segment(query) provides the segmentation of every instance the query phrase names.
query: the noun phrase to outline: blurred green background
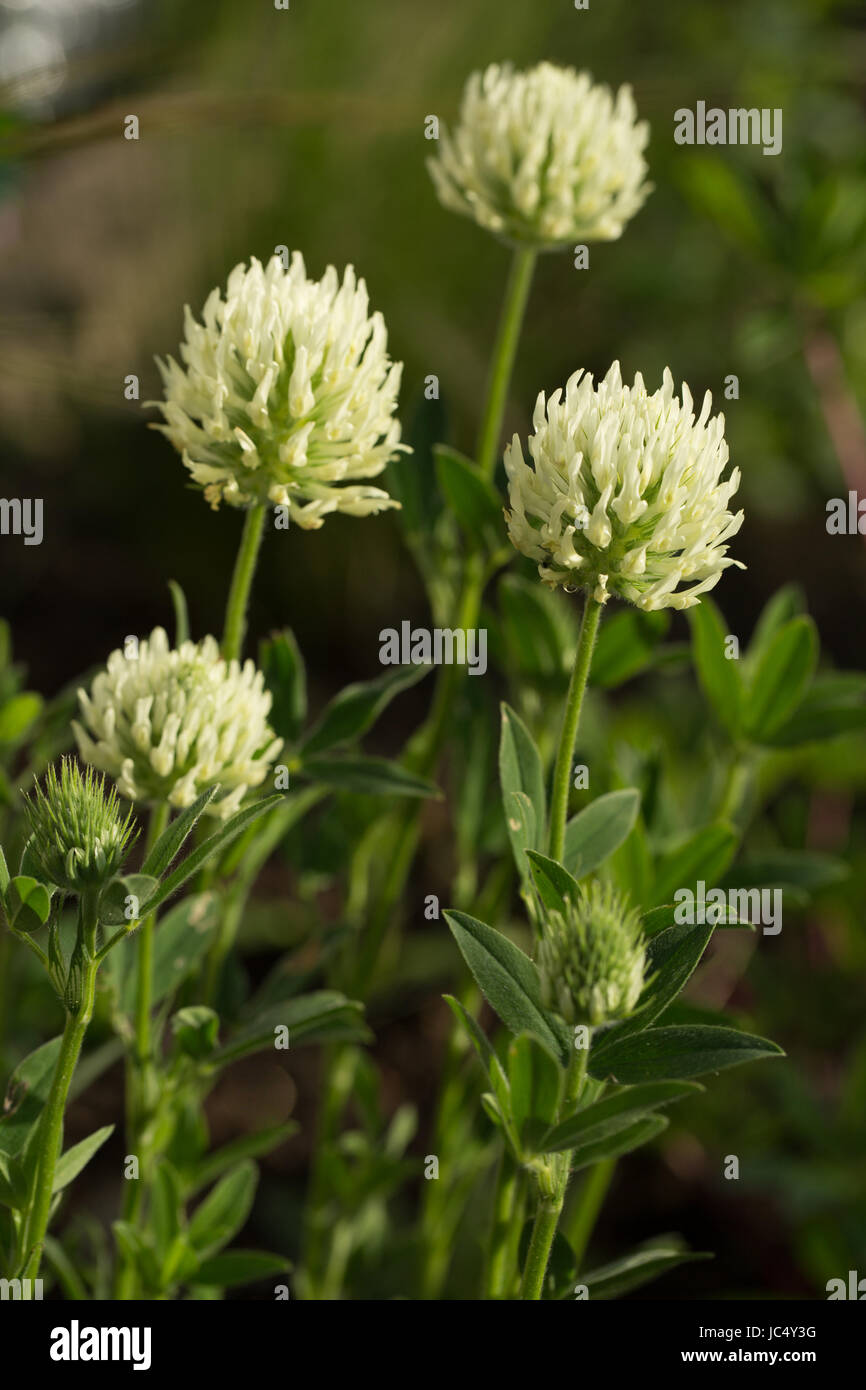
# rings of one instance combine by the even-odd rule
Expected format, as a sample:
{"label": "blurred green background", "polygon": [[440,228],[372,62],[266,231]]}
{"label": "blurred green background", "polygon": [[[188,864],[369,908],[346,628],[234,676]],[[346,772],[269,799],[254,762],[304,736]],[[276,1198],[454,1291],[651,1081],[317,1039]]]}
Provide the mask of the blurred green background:
{"label": "blurred green background", "polygon": [[[567,0],[295,1],[283,12],[266,0],[8,1],[0,9],[0,489],[4,497],[44,497],[46,538],[38,548],[0,537],[0,604],[32,686],[51,694],[132,634],[171,620],[167,578],[184,585],[196,634],[218,630],[241,518],[229,509],[211,514],[163,437],[144,427],[156,414],[124,399],[124,377],[139,375],[143,403],[160,392],[153,354],[177,351],[185,301],[196,310],[236,262],[285,246],[303,251],[311,275],[352,262],[387,320],[391,355],[404,361],[404,431],[424,411],[423,378],[438,375],[449,441],[471,453],[508,258],[505,248],[438,206],[425,169],[424,117],[453,121],[466,75],[491,61],[570,63],[615,86],[628,81],[653,132],[647,154],[655,192],[619,242],[591,247],[589,270],[576,270],[568,253],[541,258],[518,360],[506,427],[526,432],[537,391],[555,389],[578,366],[603,373],[615,357],[655,389],[664,366],[723,409],[747,520],[734,549],[749,569],[729,572],[717,593],[732,631],[746,638],[762,605],[780,584],[796,579],[819,626],[826,655],[840,668],[863,666],[866,572],[863,537],[826,535],[826,499],[866,487],[866,154],[864,148],[866,16],[860,6],[824,0],[668,0],[663,6],[596,0],[580,12]],[[600,1253],[673,1226],[719,1258],[663,1285],[661,1296],[813,1295],[852,1266],[866,1276],[866,941],[861,914],[866,749],[854,738],[801,760],[798,783],[775,813],[802,822],[805,843],[848,856],[853,875],[800,917],[773,957],[754,956],[745,998],[755,1028],[785,1045],[793,1063],[724,1077],[673,1128],[666,1146],[624,1164],[598,1237]],[[424,596],[393,514],[363,522],[333,516],[321,532],[269,536],[254,595],[251,634],[290,624],[308,660],[314,709],[348,680],[378,675],[379,629],[425,618]],[[388,1104],[409,1098],[430,1110],[444,1022],[438,987],[411,1004],[417,1026],[394,1020],[378,1034]],[[673,144],[674,111],[696,105],[782,107],[785,144],[777,159],[755,147],[685,148]],[[396,752],[428,699],[424,684],[402,700],[382,747]],[[427,860],[411,893],[415,902],[446,869]],[[722,1182],[720,1154],[740,1153],[742,1180]],[[300,1185],[304,1154],[296,1148],[282,1166]],[[139,116],[140,140],[122,138],[126,115]],[[727,375],[739,377],[739,400],[722,400]],[[307,1120],[316,1097],[310,1080],[298,1114]]]}

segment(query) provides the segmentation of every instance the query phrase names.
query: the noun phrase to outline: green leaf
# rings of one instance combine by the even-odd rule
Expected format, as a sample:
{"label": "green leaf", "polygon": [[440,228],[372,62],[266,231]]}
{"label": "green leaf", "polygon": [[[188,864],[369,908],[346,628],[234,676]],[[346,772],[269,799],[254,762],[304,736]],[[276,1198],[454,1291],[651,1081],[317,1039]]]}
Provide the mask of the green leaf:
{"label": "green leaf", "polygon": [[568,655],[574,644],[574,635],[570,634],[568,620],[563,621],[564,608],[557,605],[555,596],[548,593],[535,581],[531,583],[518,576],[506,573],[501,578],[497,590],[504,638],[509,653],[520,674],[531,678],[553,680],[564,678],[568,668]]}
{"label": "green leaf", "polygon": [[747,678],[751,677],[777,633],[788,621],[804,612],[804,601],[802,592],[796,584],[788,584],[779,589],[768,601],[762,610],[755,627],[743,664]]}
{"label": "green leaf", "polygon": [[626,840],[636,821],[640,807],[640,792],[633,787],[603,794],[571,819],[565,829],[563,862],[575,879],[581,879],[594,871]]}
{"label": "green leaf", "polygon": [[41,696],[34,692],[24,692],[13,697],[0,707],[0,744],[17,744],[25,738],[29,730],[42,711],[44,701]]}
{"label": "green leaf", "polygon": [[449,995],[443,996],[457,1020],[463,1025],[484,1067],[486,1074],[491,1075],[498,1070],[504,1082],[505,1075],[500,1062],[489,1040],[474,1018],[457,998]]}
{"label": "green leaf", "polygon": [[665,1079],[688,1079],[750,1061],[785,1054],[776,1044],[766,1039],[727,1028],[696,1025],[651,1028],[634,1036],[608,1044],[603,1034],[592,1050],[589,1061],[589,1072],[599,1080],[612,1076],[619,1082],[629,1084]]}
{"label": "green leaf", "polygon": [[306,673],[303,658],[293,632],[288,628],[261,642],[259,648],[259,666],[263,673],[266,686],[273,699],[268,721],[276,734],[290,744],[295,742],[305,722],[307,711]]}
{"label": "green leaf", "polygon": [[50,1089],[61,1043],[59,1036],[41,1045],[19,1063],[9,1080],[0,1118],[0,1152],[10,1155],[18,1154],[23,1148],[41,1114]]}
{"label": "green leaf", "polygon": [[511,1099],[511,1113],[522,1152],[535,1152],[540,1137],[548,1129],[556,1114],[562,1090],[563,1072],[555,1056],[531,1033],[522,1033],[510,1043],[508,1053],[508,1077]]}
{"label": "green leaf", "polygon": [[263,1156],[273,1151],[300,1130],[298,1123],[292,1120],[280,1125],[267,1127],[249,1134],[243,1135],[202,1158],[194,1167],[189,1176],[189,1184],[193,1191],[212,1182],[243,1159]]}
{"label": "green leaf", "polygon": [[548,910],[565,912],[567,901],[577,902],[580,895],[579,885],[573,876],[559,863],[536,851],[528,851],[526,857],[530,864],[533,880],[543,906]]}
{"label": "green leaf", "polygon": [[186,1055],[195,1060],[203,1060],[212,1054],[217,1044],[219,1028],[219,1017],[213,1009],[203,1005],[192,1005],[183,1008],[173,1015],[171,1024],[177,1046]]}
{"label": "green leaf", "polygon": [[192,1277],[196,1283],[228,1288],[259,1281],[289,1271],[292,1267],[290,1262],[281,1255],[257,1251],[233,1250],[216,1255],[200,1264]]}
{"label": "green leaf", "polygon": [[27,875],[17,875],[9,881],[5,896],[5,907],[10,925],[18,932],[33,932],[45,925],[50,914],[51,906],[51,894],[44,884]]}
{"label": "green leaf", "polygon": [[561,1122],[545,1134],[539,1146],[539,1152],[545,1154],[574,1148],[579,1143],[590,1142],[607,1137],[629,1127],[635,1119],[653,1110],[704,1090],[700,1084],[689,1082],[670,1081],[649,1083],[643,1085],[625,1088],[587,1107]]}
{"label": "green leaf", "polygon": [[477,550],[482,544],[491,549],[503,547],[505,540],[502,500],[496,490],[477,470],[473,463],[451,447],[440,444],[433,449],[438,483],[447,505],[463,531],[470,547]]}
{"label": "green leaf", "polygon": [[634,1121],[626,1127],[595,1140],[590,1139],[574,1148],[569,1169],[573,1172],[600,1162],[620,1157],[651,1141],[668,1127],[668,1121],[666,1117],[650,1113]]}
{"label": "green leaf", "polygon": [[190,806],[186,808],[170,823],[159,837],[142,865],[141,872],[159,879],[171,864],[206,807],[217,793],[218,788],[214,786],[203,791]]}
{"label": "green leaf", "polygon": [[441,790],[430,782],[408,771],[399,764],[379,758],[358,755],[338,758],[315,757],[305,761],[301,770],[303,774],[311,779],[339,790],[362,795],[413,797],[441,799]]}
{"label": "green leaf", "polygon": [[543,766],[540,754],[530,732],[514,710],[505,703],[501,704],[501,723],[499,753],[499,773],[505,811],[508,820],[512,803],[508,800],[511,794],[522,793],[528,797],[534,814],[536,841],[529,847],[538,848],[544,841],[546,830],[546,803]]}
{"label": "green leaf", "polygon": [[6,892],[9,886],[10,878],[7,862],[2,847],[0,847],[0,903],[4,903]]}
{"label": "green leaf", "polygon": [[611,616],[601,625],[592,659],[590,681],[595,686],[611,689],[621,685],[648,667],[656,656],[659,643],[667,631],[670,617],[664,612],[643,613],[632,608]]}
{"label": "green leaf", "polygon": [[437,489],[433,453],[436,441],[445,437],[447,423],[444,403],[439,397],[431,400],[418,396],[415,402],[406,439],[413,450],[411,455],[400,453],[389,462],[385,477],[385,489],[401,505],[400,520],[413,548],[420,546],[419,553],[422,558],[428,548],[427,543],[441,509],[440,495]]}
{"label": "green leaf", "polygon": [[759,855],[742,857],[722,878],[719,885],[726,891],[767,887],[794,888],[810,894],[826,888],[844,880],[850,874],[850,867],[845,861],[833,856],[814,851],[778,849]]}
{"label": "green leaf", "polygon": [[797,617],[785,624],[771,640],[757,665],[747,692],[745,727],[747,735],[759,743],[777,731],[799,704],[812,677],[817,659],[818,643],[814,623],[808,617]]}
{"label": "green leaf", "polygon": [[538,836],[535,812],[529,797],[521,791],[503,794],[503,803],[506,819],[506,827],[516,865],[519,872],[524,891],[528,890],[530,883],[529,869],[526,853],[538,841]]}
{"label": "green leaf", "polygon": [[125,876],[118,876],[109,881],[102,893],[99,904],[99,916],[101,924],[112,926],[131,925],[139,920],[143,914],[143,906],[152,898],[158,887],[158,878],[145,874],[132,874]]}
{"label": "green leaf", "polygon": [[662,857],[657,865],[652,900],[654,904],[669,902],[679,888],[691,888],[701,880],[709,887],[724,873],[734,856],[738,843],[738,836],[733,827],[724,822],[718,822],[704,827],[682,841]]}
{"label": "green leaf", "polygon": [[445,915],[456,941],[476,981],[493,1009],[513,1034],[530,1031],[540,1039],[565,1067],[569,1063],[571,1040],[566,1025],[546,1011],[541,1001],[540,983],[536,967],[523,952],[499,932],[462,912],[447,910]]}
{"label": "green leaf", "polygon": [[[219,895],[213,891],[190,896],[166,914],[154,935],[154,950],[152,995],[154,1004],[172,994],[192,972],[209,948],[220,922],[221,906]],[[122,983],[120,1011],[131,1015],[135,1009],[136,983],[134,970],[129,970]]]}
{"label": "green leaf", "polygon": [[52,1190],[53,1194],[58,1193],[73,1181],[114,1131],[115,1126],[113,1124],[101,1128],[63,1153],[58,1160],[56,1165]]}
{"label": "green leaf", "polygon": [[181,585],[171,578],[168,583],[173,605],[175,617],[175,649],[179,648],[183,643],[189,640],[190,630],[187,601]]}
{"label": "green leaf", "polygon": [[288,1029],[288,1046],[292,1048],[323,1040],[363,1040],[367,1035],[363,1022],[363,1006],[332,990],[322,990],[282,1001],[270,1007],[234,1033],[212,1058],[213,1066],[223,1066],[241,1057],[273,1047],[284,1036],[276,1030]]}
{"label": "green leaf", "polygon": [[342,744],[356,741],[374,724],[395,695],[415,684],[428,673],[429,668],[424,666],[405,666],[392,671],[373,681],[353,684],[346,687],[331,701],[308,737],[302,744],[301,755],[303,759]]}
{"label": "green leaf", "polygon": [[276,793],[240,810],[221,826],[219,830],[200,845],[196,846],[174,871],[163,880],[154,896],[146,903],[146,911],[152,912],[174,893],[214,855],[226,848],[246,827],[271,811],[284,800],[282,794]]}
{"label": "green leaf", "polygon": [[591,1300],[603,1300],[617,1297],[643,1285],[681,1264],[712,1259],[712,1254],[708,1252],[694,1252],[680,1248],[677,1244],[665,1245],[657,1243],[638,1250],[587,1273],[582,1279]]}
{"label": "green leaf", "polygon": [[[676,918],[681,909],[677,904],[666,904],[652,909],[643,915],[642,920],[643,931],[646,938],[655,937],[669,927],[682,925]],[[752,923],[738,917],[737,913],[728,906],[719,906],[713,903],[712,910],[714,915],[713,928],[730,929],[737,928],[754,930]]]}
{"label": "green leaf", "polygon": [[647,947],[645,977],[647,981],[634,1012],[626,1019],[607,1030],[603,1036],[608,1044],[641,1031],[649,1026],[683,989],[697,966],[714,931],[714,924],[680,924],[671,926],[652,937]]}
{"label": "green leaf", "polygon": [[195,1211],[189,1223],[188,1240],[201,1259],[209,1258],[230,1241],[245,1224],[251,1210],[258,1180],[258,1171],[253,1161],[245,1161],[221,1179]]}
{"label": "green leaf", "polygon": [[765,735],[765,742],[774,747],[794,747],[805,743],[832,738],[866,727],[866,678],[860,674],[844,673],[817,677],[791,716],[782,723],[773,733]]}
{"label": "green leaf", "polygon": [[29,1198],[29,1187],[22,1166],[16,1157],[0,1151],[0,1205],[13,1210],[23,1209],[27,1206]]}
{"label": "green leaf", "polygon": [[744,695],[744,689],[736,658],[728,658],[725,654],[725,640],[728,635],[721,613],[715,603],[705,595],[700,602],[687,612],[691,628],[694,659],[700,685],[705,697],[724,727],[735,737],[740,728]]}
{"label": "green leaf", "polygon": [[695,154],[686,157],[678,163],[678,173],[683,191],[689,202],[713,221],[735,242],[763,260],[774,259],[776,242],[775,229],[769,217],[769,204],[762,200],[749,177],[715,157]]}

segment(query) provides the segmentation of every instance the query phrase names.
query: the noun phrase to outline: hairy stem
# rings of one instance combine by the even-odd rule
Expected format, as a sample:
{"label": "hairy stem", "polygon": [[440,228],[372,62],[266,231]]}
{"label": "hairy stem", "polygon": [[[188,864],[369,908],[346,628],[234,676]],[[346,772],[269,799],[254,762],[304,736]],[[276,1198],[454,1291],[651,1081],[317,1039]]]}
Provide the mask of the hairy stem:
{"label": "hairy stem", "polygon": [[554,771],[551,805],[549,852],[551,859],[562,861],[572,770],[572,761],[584,695],[587,683],[602,607],[588,592],[568,692]]}
{"label": "hairy stem", "polygon": [[79,912],[79,933],[76,951],[81,950],[81,974],[76,1007],[68,1009],[58,1057],[46,1105],[40,1120],[36,1141],[36,1165],[23,1245],[26,1261],[24,1277],[32,1280],[38,1275],[50,1214],[56,1166],[62,1147],[64,1114],[70,1085],[93,1012],[97,966],[95,957],[96,915],[96,896],[89,895],[81,900]]}
{"label": "hairy stem", "polygon": [[226,609],[222,651],[226,660],[240,659],[246,627],[246,617],[252,583],[262,539],[266,508],[265,504],[258,504],[247,510],[240,544],[233,573]]}

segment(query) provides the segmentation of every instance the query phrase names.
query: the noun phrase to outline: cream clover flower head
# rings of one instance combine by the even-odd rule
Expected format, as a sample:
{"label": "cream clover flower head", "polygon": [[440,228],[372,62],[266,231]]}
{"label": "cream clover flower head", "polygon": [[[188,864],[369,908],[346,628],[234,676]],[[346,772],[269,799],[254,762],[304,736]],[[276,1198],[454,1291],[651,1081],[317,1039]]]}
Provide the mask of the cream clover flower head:
{"label": "cream clover flower head", "polygon": [[256,259],[237,265],[228,277],[225,296],[214,288],[204,306],[201,325],[185,308],[185,340],[179,349],[183,367],[173,358],[157,361],[164,383],[165,402],[155,402],[166,422],[157,426],[182,455],[183,462],[213,508],[224,502],[239,508],[264,503],[287,505],[292,519],[305,529],[319,528],[325,515],[337,511],[360,517],[400,505],[383,490],[358,481],[376,477],[400,449],[400,423],[394,417],[403,365],[388,358],[386,326],[380,312],[370,314],[366,286],[348,266],[341,283],[332,265],[318,282],[307,277],[302,256],[295,252],[287,271],[276,254],[265,267]]}
{"label": "cream clover flower head", "polygon": [[156,627],[149,638],[111,653],[104,671],[95,677],[90,693],[78,690],[82,723],[72,722],[82,758],[93,766],[112,775],[121,794],[133,802],[165,801],[180,808],[190,805],[202,791],[217,784],[221,791],[207,806],[208,813],[226,819],[237,810],[247,791],[262,784],[282,744],[267,723],[272,698],[253,662],[225,661],[213,636],[196,643],[188,640],[173,650],[163,629]]}
{"label": "cream clover flower head", "polygon": [[645,610],[690,608],[717,583],[725,567],[743,564],[727,557],[727,541],[740,530],[744,513],[732,514],[727,507],[741,480],[738,468],[722,481],[728,455],[722,414],[710,418],[711,397],[708,391],[697,419],[688,387],[682,384],[682,402],[675,395],[672,374],[665,369],[662,387],[650,396],[639,373],[631,387],[623,385],[618,362],[596,387],[591,376],[578,371],[548,399],[538,396],[528,447],[532,462],[527,464],[517,435],[505,452],[510,511],[505,512],[511,541],[519,551],[538,562],[539,575],[549,587],[586,588],[602,603],[613,593]]}
{"label": "cream clover flower head", "polygon": [[583,1023],[595,1027],[626,1016],[634,1010],[643,988],[646,958],[640,918],[610,886],[592,883],[588,889],[580,888],[577,900],[567,899],[564,913],[551,911],[544,917],[538,951],[542,1001],[570,1024]]}
{"label": "cream clover flower head", "polygon": [[623,85],[614,96],[608,87],[593,83],[589,74],[543,62],[525,72],[515,72],[510,64],[494,65],[469,77],[464,91],[459,124],[454,132],[442,131],[436,156],[427,161],[441,203],[451,210],[473,218],[480,225],[508,242],[550,249],[573,241],[616,240],[651,191],[643,151],[650,135],[647,123],[638,121],[631,88]]}

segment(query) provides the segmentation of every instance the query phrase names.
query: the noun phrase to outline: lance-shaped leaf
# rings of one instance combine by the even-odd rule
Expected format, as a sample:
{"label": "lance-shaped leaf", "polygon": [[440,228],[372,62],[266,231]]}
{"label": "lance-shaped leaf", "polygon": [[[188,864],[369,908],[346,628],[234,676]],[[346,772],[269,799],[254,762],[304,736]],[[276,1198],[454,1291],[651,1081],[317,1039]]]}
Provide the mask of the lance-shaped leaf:
{"label": "lance-shaped leaf", "polygon": [[242,1057],[273,1047],[287,1036],[288,1048],[325,1040],[365,1040],[369,1035],[363,1023],[363,1006],[335,991],[323,990],[283,1001],[267,1009],[255,1019],[240,1027],[211,1058],[211,1065],[221,1067]]}
{"label": "lance-shaped leaf", "polygon": [[244,1225],[250,1212],[258,1180],[258,1169],[252,1161],[245,1161],[221,1179],[195,1211],[189,1223],[188,1234],[189,1243],[201,1259],[210,1257],[227,1244]]}
{"label": "lance-shaped leaf", "polygon": [[58,1193],[76,1178],[93,1156],[114,1131],[114,1125],[108,1125],[98,1130],[63,1153],[58,1160],[55,1169],[52,1192]]}
{"label": "lance-shaped leaf", "polygon": [[180,812],[176,819],[170,823],[159,837],[142,865],[141,872],[159,879],[173,861],[205,809],[218,791],[218,786],[212,786],[201,793],[191,805]]}
{"label": "lance-shaped leaf", "polygon": [[49,1093],[62,1039],[58,1036],[42,1045],[22,1060],[9,1079],[0,1119],[0,1152],[11,1155],[18,1154],[23,1148],[40,1116]]}
{"label": "lance-shaped leaf", "polygon": [[565,866],[576,879],[581,879],[595,870],[625,841],[634,826],[640,806],[640,792],[633,787],[603,794],[571,819],[565,829],[563,860]]}
{"label": "lance-shaped leaf", "polygon": [[398,763],[375,757],[352,755],[340,757],[313,757],[305,760],[300,770],[302,775],[335,789],[357,794],[380,796],[396,796],[441,799],[442,791],[429,781],[408,771]]}
{"label": "lance-shaped leaf", "polygon": [[712,600],[706,597],[689,612],[688,616],[692,631],[693,654],[698,677],[703,693],[722,724],[731,734],[736,735],[741,726],[744,697],[743,681],[738,666],[738,659],[726,657],[726,638],[728,634],[720,611]]}
{"label": "lance-shaped leaf", "polygon": [[748,736],[758,742],[773,734],[797,708],[813,675],[817,659],[818,642],[814,623],[807,617],[798,617],[785,624],[768,644],[759,661],[747,693],[745,727]]}
{"label": "lance-shaped leaf", "polygon": [[511,1099],[511,1113],[521,1148],[525,1152],[537,1151],[538,1141],[548,1128],[556,1115],[562,1090],[563,1072],[555,1056],[531,1033],[523,1033],[510,1043],[508,1053],[508,1075]]}
{"label": "lance-shaped leaf", "polygon": [[310,734],[303,742],[301,755],[304,759],[337,746],[357,741],[375,723],[394,696],[420,681],[429,671],[429,667],[419,665],[398,668],[373,681],[351,684],[338,693],[326,708]]}
{"label": "lance-shaped leaf", "polygon": [[650,1245],[589,1272],[581,1279],[587,1288],[589,1298],[594,1301],[616,1298],[655,1279],[681,1264],[712,1259],[713,1255],[709,1252],[695,1252],[683,1249],[675,1239],[669,1242],[657,1241]]}
{"label": "lance-shaped leaf", "polygon": [[576,902],[580,895],[579,886],[570,873],[559,863],[536,851],[528,851],[526,856],[531,866],[532,877],[543,906],[549,910],[564,912],[568,900]]}
{"label": "lance-shaped leaf", "polygon": [[576,1144],[571,1155],[571,1171],[576,1171],[603,1161],[618,1158],[651,1141],[668,1127],[667,1117],[655,1114],[649,1114],[638,1118],[627,1126],[602,1138]]}
{"label": "lance-shaped leaf", "polygon": [[303,658],[294,634],[289,628],[261,641],[259,648],[259,665],[273,702],[268,720],[275,733],[289,744],[293,744],[302,729],[307,713],[306,673]]}
{"label": "lance-shaped leaf", "polygon": [[570,1036],[566,1025],[543,1007],[538,972],[532,961],[516,946],[493,928],[462,912],[447,910],[445,915],[459,948],[484,995],[504,1024],[516,1035],[527,1030],[538,1037],[565,1067],[570,1059]]}
{"label": "lance-shaped leaf", "polygon": [[155,911],[165,900],[171,896],[212,857],[222,851],[249,825],[271,811],[284,800],[282,794],[276,793],[237,812],[213,835],[194,849],[162,883],[151,899],[142,908],[149,913]]}
{"label": "lance-shaped leaf", "polygon": [[458,521],[470,547],[474,549],[486,544],[490,549],[503,548],[502,500],[496,490],[471,461],[450,446],[440,444],[433,446],[437,481],[451,513]]}
{"label": "lance-shaped leaf", "polygon": [[507,821],[511,812],[511,794],[522,793],[530,800],[534,816],[535,839],[530,848],[538,848],[543,843],[546,831],[546,802],[542,759],[531,734],[514,710],[504,703],[501,707],[501,722],[499,756],[499,767],[503,804]]}
{"label": "lance-shaped leaf", "polygon": [[267,1252],[248,1250],[232,1250],[222,1252],[201,1263],[187,1281],[222,1288],[235,1287],[269,1278],[288,1271],[292,1268],[290,1261],[281,1255]]}
{"label": "lance-shaped leaf", "polygon": [[702,1091],[703,1087],[697,1083],[671,1081],[648,1083],[643,1085],[625,1088],[579,1111],[552,1128],[544,1135],[539,1147],[539,1152],[546,1153],[572,1149],[579,1145],[606,1138],[632,1125],[637,1119],[658,1108]]}
{"label": "lance-shaped leaf", "polygon": [[690,1079],[746,1062],[784,1054],[782,1049],[769,1040],[733,1029],[697,1025],[693,1026],[664,1026],[650,1029],[633,1036],[609,1042],[603,1034],[590,1053],[589,1072],[598,1079],[613,1077],[619,1082],[629,1084],[665,1079]]}
{"label": "lance-shaped leaf", "polygon": [[737,848],[738,838],[736,831],[726,822],[719,822],[702,828],[682,841],[662,857],[657,867],[652,897],[654,903],[669,902],[679,888],[694,888],[699,880],[710,886],[723,874],[732,860]]}

